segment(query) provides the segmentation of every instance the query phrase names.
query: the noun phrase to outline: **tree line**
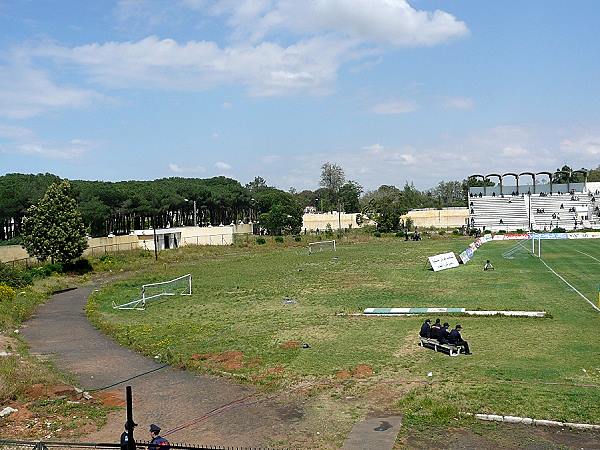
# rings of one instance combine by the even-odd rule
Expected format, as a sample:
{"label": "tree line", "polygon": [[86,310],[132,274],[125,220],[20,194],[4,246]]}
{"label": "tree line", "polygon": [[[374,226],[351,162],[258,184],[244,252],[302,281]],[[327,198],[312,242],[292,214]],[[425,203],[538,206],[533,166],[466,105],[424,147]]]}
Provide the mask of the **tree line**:
{"label": "tree line", "polygon": [[[194,224],[194,201],[196,205],[197,224],[201,226],[225,224],[242,221],[259,221],[261,227],[271,234],[294,233],[301,229],[303,210],[310,206],[320,212],[333,211],[360,212],[377,221],[382,232],[400,228],[400,216],[414,208],[436,208],[467,205],[468,188],[483,182],[479,180],[443,181],[433,188],[421,191],[408,181],[402,188],[390,185],[382,185],[377,189],[365,192],[358,182],[346,179],[343,169],[337,165],[326,162],[321,169],[320,188],[298,192],[292,188],[287,192],[270,186],[260,176],[244,186],[237,181],[223,176],[204,179],[175,177],[146,181],[125,181],[115,182],[70,180],[70,192],[82,217],[87,233],[92,236],[127,234],[136,229],[187,226]],[[30,207],[38,203],[52,184],[62,181],[58,176],[51,174],[15,174],[0,175],[0,241],[10,241],[22,235],[25,214]],[[600,166],[588,172],[588,181],[600,181]]]}

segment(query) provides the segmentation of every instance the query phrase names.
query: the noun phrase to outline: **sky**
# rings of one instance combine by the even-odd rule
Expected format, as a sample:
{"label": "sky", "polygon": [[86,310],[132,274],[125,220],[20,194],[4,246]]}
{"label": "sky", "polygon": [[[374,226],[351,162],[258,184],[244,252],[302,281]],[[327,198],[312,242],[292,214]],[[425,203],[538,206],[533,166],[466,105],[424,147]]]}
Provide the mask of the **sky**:
{"label": "sky", "polygon": [[600,2],[593,0],[482,1],[478,0],[110,0],[89,2],[62,0],[0,0],[0,174],[49,172],[71,179],[108,180],[152,179],[175,176],[203,178],[224,175],[245,183],[260,175],[277,188],[317,189],[322,163],[331,162],[343,166],[347,178],[358,182],[367,190],[386,184],[401,186],[408,182],[424,190],[443,180],[461,180],[474,173],[554,170],[562,166],[594,168],[600,164],[600,40],[598,33]]}

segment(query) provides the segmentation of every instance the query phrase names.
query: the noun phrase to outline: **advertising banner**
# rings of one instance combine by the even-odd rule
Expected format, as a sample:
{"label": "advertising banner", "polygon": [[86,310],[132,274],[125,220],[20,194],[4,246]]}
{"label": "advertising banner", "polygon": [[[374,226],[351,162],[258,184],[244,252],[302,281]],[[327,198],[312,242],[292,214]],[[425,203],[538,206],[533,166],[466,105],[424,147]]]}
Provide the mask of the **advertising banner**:
{"label": "advertising banner", "polygon": [[435,272],[451,268],[458,267],[459,263],[454,253],[450,252],[429,257],[428,258],[429,262],[432,268]]}

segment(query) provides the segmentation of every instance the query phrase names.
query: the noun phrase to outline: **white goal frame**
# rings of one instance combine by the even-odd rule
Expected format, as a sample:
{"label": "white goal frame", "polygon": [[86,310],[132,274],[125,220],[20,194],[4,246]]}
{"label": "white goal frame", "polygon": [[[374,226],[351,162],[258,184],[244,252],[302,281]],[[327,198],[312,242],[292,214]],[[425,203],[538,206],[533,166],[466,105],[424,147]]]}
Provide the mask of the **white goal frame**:
{"label": "white goal frame", "polygon": [[[318,241],[311,243],[307,244],[309,245],[309,254],[310,254],[314,253],[313,248],[314,247],[319,246],[323,244],[332,243],[333,245],[333,250],[335,253],[336,249],[336,241],[334,240],[328,240],[326,241]],[[322,249],[318,251],[323,251],[323,249]]]}
{"label": "white goal frame", "polygon": [[188,282],[188,291],[178,295],[183,295],[188,296],[192,295],[192,278],[191,274],[187,274],[168,281],[152,283],[142,285],[141,292],[141,298],[133,301],[118,305],[113,300],[112,305],[113,309],[128,310],[145,310],[147,305],[148,301],[165,296],[174,296],[179,294],[172,292],[162,292],[154,295],[146,296],[146,289],[150,287],[162,286],[182,280],[187,278]]}

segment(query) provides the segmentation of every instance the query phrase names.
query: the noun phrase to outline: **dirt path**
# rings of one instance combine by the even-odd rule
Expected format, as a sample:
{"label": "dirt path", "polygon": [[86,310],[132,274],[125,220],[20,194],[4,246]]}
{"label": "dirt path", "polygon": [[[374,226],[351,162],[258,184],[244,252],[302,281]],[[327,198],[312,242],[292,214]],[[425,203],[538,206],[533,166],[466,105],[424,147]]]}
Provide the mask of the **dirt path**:
{"label": "dirt path", "polygon": [[[101,388],[155,369],[162,366],[154,361],[122,347],[96,329],[88,322],[84,308],[92,288],[81,288],[58,294],[37,310],[36,315],[23,326],[22,333],[31,348],[32,353],[49,356],[59,368],[75,375],[82,387],[88,390]],[[134,399],[134,419],[140,425],[136,430],[138,439],[149,439],[148,429],[149,423],[158,423],[164,430],[169,430],[198,418],[214,409],[257,393],[251,388],[237,385],[230,381],[214,377],[196,375],[169,367],[160,369],[126,382],[133,387]],[[283,436],[299,410],[293,405],[283,405],[270,401],[253,403],[258,397],[251,397],[243,404],[228,408],[218,415],[202,420],[169,436],[170,442],[192,442],[205,445],[254,446],[266,446],[271,439]],[[126,414],[123,410],[110,414],[107,425],[101,430],[85,437],[89,440],[99,442],[116,441],[123,429]],[[124,398],[125,383],[109,389]]]}

